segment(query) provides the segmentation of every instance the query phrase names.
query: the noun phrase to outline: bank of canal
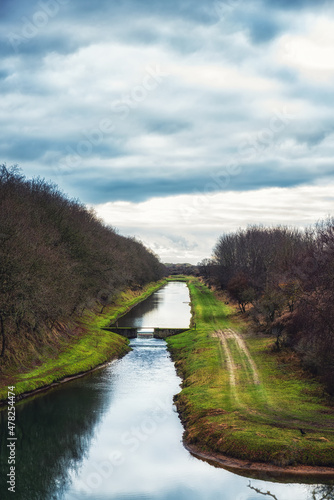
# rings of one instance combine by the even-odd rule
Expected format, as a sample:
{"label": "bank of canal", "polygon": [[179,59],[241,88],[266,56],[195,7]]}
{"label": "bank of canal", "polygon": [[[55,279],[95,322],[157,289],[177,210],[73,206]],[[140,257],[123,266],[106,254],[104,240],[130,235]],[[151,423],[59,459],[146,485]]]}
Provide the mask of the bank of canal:
{"label": "bank of canal", "polygon": [[8,386],[15,386],[17,400],[28,397],[37,392],[46,390],[55,385],[68,381],[81,376],[113,360],[121,357],[131,351],[125,338],[103,329],[119,317],[124,315],[136,305],[150,297],[153,293],[166,284],[166,279],[155,283],[151,283],[135,291],[127,290],[119,294],[112,303],[104,308],[103,312],[100,311],[101,306],[93,303],[82,315],[67,321],[55,328],[53,334],[58,340],[58,345],[51,347],[47,345],[42,349],[36,350],[36,359],[28,366],[22,366],[18,361],[17,366],[9,367],[2,373],[0,384],[0,406],[6,404]]}
{"label": "bank of canal", "polygon": [[[164,341],[156,339],[132,339],[131,344],[132,351],[128,355],[100,370],[22,402],[17,408],[17,492],[15,497],[24,500],[228,500],[261,500],[264,493],[278,500],[311,500],[330,487],[325,485],[283,484],[245,478],[215,467],[193,457],[182,445],[183,428],[173,405],[173,396],[180,391],[181,380],[177,375]],[[167,302],[170,292],[176,301],[176,287],[172,283],[158,291],[160,305]],[[5,440],[1,438],[0,471],[6,471],[6,455]],[[3,500],[13,498],[2,481],[0,486]],[[187,290],[185,284],[177,285],[181,303]],[[1,429],[6,429],[5,413],[1,412]],[[167,311],[167,323],[173,315],[176,309]]]}
{"label": "bank of canal", "polygon": [[[334,480],[334,410],[330,399],[325,397],[320,383],[305,373],[295,361],[291,362],[289,353],[274,353],[270,347],[275,341],[274,337],[254,334],[251,329],[245,331],[245,321],[239,322],[234,309],[227,305],[197,279],[191,277],[188,282],[191,291],[192,305],[197,328],[166,340],[183,382],[183,388],[176,398],[177,406],[185,427],[184,441],[192,451],[245,474],[264,473],[274,478],[294,476],[302,481],[311,480]],[[231,457],[245,462],[232,461]]]}

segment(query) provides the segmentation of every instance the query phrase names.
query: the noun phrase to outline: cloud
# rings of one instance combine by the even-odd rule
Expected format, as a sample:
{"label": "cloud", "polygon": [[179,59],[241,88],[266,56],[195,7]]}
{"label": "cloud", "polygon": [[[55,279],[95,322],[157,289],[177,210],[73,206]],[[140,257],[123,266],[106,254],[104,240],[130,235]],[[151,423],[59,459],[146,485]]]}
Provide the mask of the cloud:
{"label": "cloud", "polygon": [[332,180],[317,186],[303,186],[292,188],[271,188],[249,191],[228,191],[224,193],[208,193],[200,192],[163,198],[156,197],[144,202],[111,202],[93,205],[97,214],[110,224],[120,228],[123,234],[135,235],[162,257],[164,262],[188,262],[196,263],[202,259],[209,257],[218,238],[221,234],[238,230],[252,224],[275,225],[292,225],[301,228],[309,226],[333,212],[334,200],[333,192],[334,182],[333,177]]}
{"label": "cloud", "polygon": [[[313,0],[263,0],[264,6],[270,7],[274,7],[281,10],[289,9],[290,10],[295,10],[306,9],[310,7],[314,7],[315,5]],[[318,0],[316,7],[319,8],[319,6],[325,5],[328,3],[327,0]]]}
{"label": "cloud", "polygon": [[204,173],[200,170],[181,173],[178,169],[171,170],[167,167],[149,171],[143,169],[127,168],[127,180],[124,179],[124,171],[118,168],[112,169],[92,169],[82,173],[81,180],[70,174],[67,178],[67,182],[71,187],[71,192],[76,196],[86,200],[90,203],[103,203],[109,201],[129,201],[142,202],[155,197],[169,197],[173,195],[190,194],[199,194],[205,196],[209,193],[218,193],[232,190],[236,192],[272,187],[295,187],[334,179],[334,163],[321,165],[318,163],[310,168],[309,163],[296,166],[290,164],[280,165],[276,163],[269,164],[261,163],[241,165],[231,168],[223,167]]}
{"label": "cloud", "polygon": [[[19,163],[28,176],[39,175],[58,182],[64,191],[91,204],[126,201],[140,204],[156,198],[169,200],[176,196],[195,196],[199,193],[260,193],[270,188],[296,189],[333,181],[333,87],[334,69],[332,59],[334,8],[327,2],[254,0],[250,2],[234,1],[156,0],[134,1],[43,0],[36,4],[18,0],[14,3],[6,0],[0,4],[0,94],[0,162]],[[188,253],[196,252],[194,239],[187,242]],[[181,231],[176,236],[181,251]],[[172,243],[171,230],[166,238]]]}
{"label": "cloud", "polygon": [[267,42],[276,37],[278,33],[280,33],[282,29],[274,19],[269,19],[265,17],[261,17],[257,16],[253,21],[250,27],[250,31],[252,39],[255,43],[262,43]]}

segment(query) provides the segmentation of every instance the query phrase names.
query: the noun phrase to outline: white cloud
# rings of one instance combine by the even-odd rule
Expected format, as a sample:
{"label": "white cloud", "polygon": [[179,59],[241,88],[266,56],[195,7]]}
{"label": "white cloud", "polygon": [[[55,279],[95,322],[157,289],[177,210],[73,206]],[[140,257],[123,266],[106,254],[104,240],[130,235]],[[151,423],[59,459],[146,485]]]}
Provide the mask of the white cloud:
{"label": "white cloud", "polygon": [[323,15],[313,16],[306,14],[304,17],[304,30],[300,33],[289,33],[283,34],[277,42],[278,58],[279,62],[297,69],[301,75],[317,82],[321,82],[328,84],[328,79],[334,78],[334,61],[333,57],[334,37],[334,20]]}
{"label": "white cloud", "polygon": [[[334,20],[331,7],[326,3],[322,11],[312,8],[278,9],[266,2],[236,3],[221,16],[215,14],[215,3],[185,2],[134,2],[130,10],[127,3],[105,2],[103,10],[97,3],[72,1],[49,25],[19,47],[18,53],[5,51],[0,60],[0,122],[1,130],[0,149],[1,161],[19,164],[28,176],[39,175],[56,180],[64,191],[90,204],[96,203],[103,216],[122,231],[140,236],[166,260],[197,260],[208,256],[219,233],[252,223],[309,223],[331,211],[331,202],[316,183],[327,175],[329,186],[333,177],[333,141],[334,121],[332,108]],[[242,166],[243,175],[230,175],[222,193],[210,196],[201,195],[215,182],[213,178],[235,163]],[[147,66],[159,67],[166,75],[150,90],[147,86]],[[23,26],[14,7],[7,27],[18,33]],[[112,122],[113,131],[98,133],[104,120]],[[22,1],[27,17],[32,18],[35,8]],[[310,187],[280,189],[305,184]],[[277,121],[277,113],[284,117]]]}
{"label": "white cloud", "polygon": [[110,224],[118,227],[123,234],[130,234],[134,233],[161,256],[162,260],[183,262],[188,260],[194,263],[211,255],[212,248],[220,234],[234,231],[252,224],[277,225],[293,225],[301,228],[310,225],[334,212],[334,183],[329,185],[305,186],[294,188],[273,188],[245,192],[202,193],[151,199],[142,203],[120,202],[108,203],[94,206],[97,214]]}
{"label": "white cloud", "polygon": [[188,85],[204,89],[218,89],[236,91],[244,91],[257,93],[261,93],[270,91],[272,92],[278,90],[280,86],[278,82],[270,79],[254,75],[248,70],[238,68],[229,64],[225,61],[223,67],[211,64],[185,64],[174,66],[168,66],[170,74],[181,77],[182,81]]}

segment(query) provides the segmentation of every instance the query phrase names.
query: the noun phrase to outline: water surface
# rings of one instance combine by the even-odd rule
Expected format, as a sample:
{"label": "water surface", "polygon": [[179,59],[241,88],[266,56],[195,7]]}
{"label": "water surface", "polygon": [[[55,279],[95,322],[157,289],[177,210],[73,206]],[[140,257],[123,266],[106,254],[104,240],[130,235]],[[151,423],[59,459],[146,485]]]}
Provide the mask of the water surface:
{"label": "water surface", "polygon": [[[173,404],[173,396],[180,391],[180,381],[163,340],[153,339],[134,339],[131,343],[133,350],[125,357],[100,370],[38,396],[19,405],[17,415],[18,434],[17,449],[17,492],[15,496],[6,492],[6,485],[1,484],[1,499],[16,498],[23,500],[233,500],[255,500],[275,498],[279,500],[293,500],[330,499],[334,497],[329,487],[298,484],[282,484],[248,479],[212,466],[191,456],[182,445],[183,429]],[[176,287],[169,285],[163,289],[163,295],[172,291],[173,299],[162,298],[158,303],[175,302]],[[6,457],[5,445],[1,439],[2,480]],[[177,284],[183,302],[185,289],[183,284]],[[251,488],[271,494],[265,496]],[[321,492],[321,488],[327,489],[327,497]],[[2,430],[6,427],[2,413]],[[169,315],[168,321],[175,314],[175,309]],[[161,299],[162,289],[157,293]]]}
{"label": "water surface", "polygon": [[186,284],[182,282],[171,282],[161,288],[144,301],[140,303],[131,310],[124,316],[118,320],[118,326],[122,327],[155,328],[153,327],[170,328],[187,328],[190,323],[191,313],[189,292]]}

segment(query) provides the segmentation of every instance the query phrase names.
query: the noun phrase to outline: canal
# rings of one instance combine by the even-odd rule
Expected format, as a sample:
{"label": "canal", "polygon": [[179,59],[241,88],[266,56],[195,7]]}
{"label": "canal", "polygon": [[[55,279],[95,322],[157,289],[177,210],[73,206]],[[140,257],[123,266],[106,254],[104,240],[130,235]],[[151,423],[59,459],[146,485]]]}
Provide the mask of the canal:
{"label": "canal", "polygon": [[[104,368],[30,399],[17,407],[17,494],[10,494],[2,481],[0,499],[15,498],[22,500],[231,500],[263,500],[264,496],[278,500],[318,500],[334,497],[321,492],[331,487],[301,484],[283,484],[250,479],[239,476],[194,458],[182,445],[183,429],[173,404],[173,396],[180,391],[180,381],[163,340],[138,338],[131,341],[132,353]],[[190,319],[189,294],[185,284],[173,282],[162,288],[147,300],[136,307],[121,321],[123,326],[150,327],[188,327]],[[7,453],[3,439],[1,445],[2,467]]]}

